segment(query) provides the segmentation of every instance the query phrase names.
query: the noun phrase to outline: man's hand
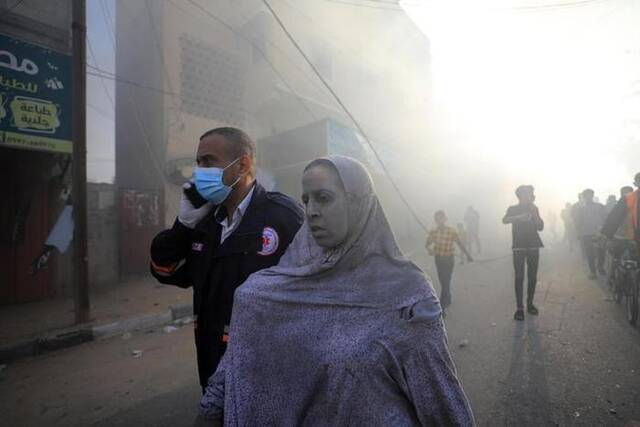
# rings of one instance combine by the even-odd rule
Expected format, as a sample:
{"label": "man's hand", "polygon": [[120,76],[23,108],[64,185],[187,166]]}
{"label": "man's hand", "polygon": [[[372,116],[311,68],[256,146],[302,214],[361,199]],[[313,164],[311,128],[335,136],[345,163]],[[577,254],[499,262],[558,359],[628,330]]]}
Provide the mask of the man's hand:
{"label": "man's hand", "polygon": [[[209,202],[199,208],[196,209],[186,196],[183,191],[181,196],[178,219],[184,226],[192,229],[206,216],[213,206],[213,204]],[[182,190],[190,188],[194,184],[190,183],[185,183]]]}
{"label": "man's hand", "polygon": [[532,214],[530,213],[524,213],[522,214],[514,215],[506,217],[503,219],[503,223],[507,224],[512,223],[517,223],[530,221],[532,218]]}

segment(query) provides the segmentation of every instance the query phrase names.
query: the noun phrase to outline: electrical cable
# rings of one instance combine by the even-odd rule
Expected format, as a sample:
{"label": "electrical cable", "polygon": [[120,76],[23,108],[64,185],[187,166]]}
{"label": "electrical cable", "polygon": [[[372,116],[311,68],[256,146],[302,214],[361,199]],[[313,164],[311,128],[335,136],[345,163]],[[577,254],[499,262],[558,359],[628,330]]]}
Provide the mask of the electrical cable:
{"label": "electrical cable", "polygon": [[[141,84],[141,83],[126,79],[120,76],[103,69],[98,68],[89,64],[86,65],[93,71],[87,71],[87,74],[124,84],[170,96],[177,97],[186,100],[195,100],[180,93],[170,92],[153,86]],[[240,112],[253,114],[253,112],[242,108],[225,104],[222,104],[211,101],[210,104],[226,108],[236,110]]]}
{"label": "electrical cable", "polygon": [[262,0],[265,5],[287,37],[305,60],[319,79],[335,99],[356,127],[372,151],[390,183],[396,191],[399,197],[417,223],[426,232],[429,230],[421,220],[416,212],[402,193],[400,189],[391,176],[376,149],[371,142],[365,131],[328,82],[324,78],[286,27],[267,0]]}
{"label": "electrical cable", "polygon": [[613,0],[575,0],[577,1],[572,1],[555,3],[551,3],[535,5],[523,6],[516,6],[500,8],[498,9],[507,10],[537,10],[558,9],[575,7],[586,6],[590,6],[590,5],[608,2]]}
{"label": "electrical cable", "polygon": [[[369,4],[365,4],[357,3],[349,1],[341,0],[322,0],[326,2],[340,4],[358,7],[373,9],[390,11],[399,12],[405,12],[401,7],[387,7],[377,6]],[[383,3],[389,5],[391,3]]]}
{"label": "electrical cable", "polygon": [[115,121],[115,118],[107,112],[105,111],[101,108],[95,105],[88,103],[87,102],[87,107],[91,108],[92,109],[97,113],[110,120],[111,121]]}

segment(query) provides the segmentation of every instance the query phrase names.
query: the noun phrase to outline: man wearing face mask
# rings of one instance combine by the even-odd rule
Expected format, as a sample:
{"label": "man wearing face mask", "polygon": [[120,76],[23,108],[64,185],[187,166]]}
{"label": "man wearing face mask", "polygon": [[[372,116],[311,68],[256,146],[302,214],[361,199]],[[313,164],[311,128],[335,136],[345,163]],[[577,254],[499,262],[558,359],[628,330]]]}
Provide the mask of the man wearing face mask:
{"label": "man wearing face mask", "polygon": [[208,379],[215,371],[230,338],[228,334],[234,291],[254,272],[277,264],[303,222],[303,212],[300,206],[290,198],[280,193],[266,191],[256,180],[255,143],[240,129],[226,127],[209,130],[200,139],[192,182],[185,184],[178,217],[172,228],[161,232],[154,239],[151,246],[151,272],[160,282],[186,288],[193,287],[193,307],[196,318],[195,335],[200,383],[204,390]]}

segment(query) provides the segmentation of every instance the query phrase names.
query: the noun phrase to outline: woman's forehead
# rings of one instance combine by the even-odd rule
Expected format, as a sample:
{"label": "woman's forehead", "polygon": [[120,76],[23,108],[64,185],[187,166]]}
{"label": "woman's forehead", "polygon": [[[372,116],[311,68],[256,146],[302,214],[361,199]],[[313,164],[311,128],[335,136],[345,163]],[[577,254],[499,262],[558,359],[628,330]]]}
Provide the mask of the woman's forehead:
{"label": "woman's forehead", "polygon": [[309,168],[304,172],[303,179],[303,186],[310,190],[329,189],[333,190],[342,188],[342,182],[336,170],[329,166],[318,164]]}

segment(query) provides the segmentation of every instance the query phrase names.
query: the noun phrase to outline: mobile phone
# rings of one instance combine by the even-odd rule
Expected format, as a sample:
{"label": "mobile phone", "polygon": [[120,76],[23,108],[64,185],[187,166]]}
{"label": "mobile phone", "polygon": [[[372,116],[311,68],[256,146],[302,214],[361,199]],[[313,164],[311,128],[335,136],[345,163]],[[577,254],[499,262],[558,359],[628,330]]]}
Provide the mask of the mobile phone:
{"label": "mobile phone", "polygon": [[201,196],[198,192],[196,188],[192,183],[188,183],[188,186],[184,186],[187,187],[183,189],[185,195],[192,205],[197,209],[203,206],[207,203],[207,200]]}

